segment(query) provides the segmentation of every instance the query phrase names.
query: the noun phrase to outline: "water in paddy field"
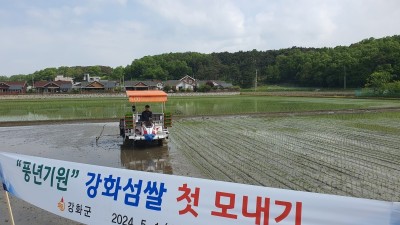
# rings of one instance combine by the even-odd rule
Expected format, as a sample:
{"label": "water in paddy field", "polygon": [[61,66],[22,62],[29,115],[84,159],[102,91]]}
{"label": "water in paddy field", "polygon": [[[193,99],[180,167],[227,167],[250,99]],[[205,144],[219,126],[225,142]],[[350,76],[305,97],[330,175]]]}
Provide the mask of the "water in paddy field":
{"label": "water in paddy field", "polygon": [[[185,175],[194,175],[186,172],[191,170],[184,166],[187,164],[183,159],[174,149],[168,141],[165,141],[163,146],[154,145],[137,147],[129,146],[122,146],[123,140],[119,135],[119,123],[96,123],[41,125],[33,126],[0,127],[0,152],[9,152],[34,156],[89,164],[134,170],[140,170],[150,172],[181,175],[184,171]],[[10,196],[14,215],[15,223],[18,224],[40,225],[47,224],[80,224],[70,220],[62,218],[31,205],[17,198]],[[11,224],[6,205],[4,194],[0,193],[0,224]]]}
{"label": "water in paddy field", "polygon": [[84,124],[67,124],[7,127],[0,127],[0,136],[1,142],[0,147],[0,151],[9,152],[62,160],[104,166],[170,174],[173,172],[170,162],[168,141],[165,141],[163,146],[158,146],[153,144],[144,146],[122,146],[123,139],[119,136],[119,130],[118,123],[86,123]]}
{"label": "water in paddy field", "polygon": [[121,165],[127,169],[138,170],[149,172],[154,172],[168,174],[173,174],[172,168],[169,157],[168,150],[168,145],[162,146],[153,146],[139,147],[135,147],[135,150],[132,150],[132,146],[121,146],[121,154],[120,152]]}

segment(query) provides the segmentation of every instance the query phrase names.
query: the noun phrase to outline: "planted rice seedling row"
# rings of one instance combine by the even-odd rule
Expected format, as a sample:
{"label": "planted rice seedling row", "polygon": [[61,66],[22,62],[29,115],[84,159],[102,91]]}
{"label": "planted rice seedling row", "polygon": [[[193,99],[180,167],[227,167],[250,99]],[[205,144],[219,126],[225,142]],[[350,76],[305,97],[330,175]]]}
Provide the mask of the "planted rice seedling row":
{"label": "planted rice seedling row", "polygon": [[[308,137],[311,138],[311,137],[309,134],[308,136],[299,138],[299,140],[304,139]],[[347,164],[347,162],[343,164],[344,166],[348,165],[352,165],[351,164]],[[322,141],[319,142],[323,143],[323,139]],[[318,145],[317,148],[314,149],[318,149]],[[332,145],[335,146],[337,145]],[[339,162],[341,162],[340,160]],[[311,141],[310,142],[311,144]]]}
{"label": "planted rice seedling row", "polygon": [[[271,119],[238,117],[225,117],[216,119],[186,119],[177,122],[173,129],[171,141],[175,143],[178,150],[182,152],[189,158],[211,178],[215,179],[290,189],[361,197],[393,201],[400,201],[400,170],[400,144],[397,135],[391,134],[381,134],[382,131],[367,130],[348,126],[346,121],[324,118],[318,118],[313,120],[308,117],[278,118]],[[377,124],[382,127],[380,119],[368,121],[373,125]],[[390,126],[397,129],[396,124],[400,124],[396,119]]]}

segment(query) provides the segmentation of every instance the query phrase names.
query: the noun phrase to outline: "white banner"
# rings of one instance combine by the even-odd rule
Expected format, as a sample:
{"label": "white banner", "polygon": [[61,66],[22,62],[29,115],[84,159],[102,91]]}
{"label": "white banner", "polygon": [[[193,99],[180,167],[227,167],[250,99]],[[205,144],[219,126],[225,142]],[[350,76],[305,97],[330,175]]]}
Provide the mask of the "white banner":
{"label": "white banner", "polygon": [[240,184],[129,170],[89,165],[22,155],[9,153],[0,153],[0,177],[6,190],[15,196],[41,208],[63,217],[87,224],[154,225],[303,225],[400,225],[400,204],[389,202],[295,191]]}

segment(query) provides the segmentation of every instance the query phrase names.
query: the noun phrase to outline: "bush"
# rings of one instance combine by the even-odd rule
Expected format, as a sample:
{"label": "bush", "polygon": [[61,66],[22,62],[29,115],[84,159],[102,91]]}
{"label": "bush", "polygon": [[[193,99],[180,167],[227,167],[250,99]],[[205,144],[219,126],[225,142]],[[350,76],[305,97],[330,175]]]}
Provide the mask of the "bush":
{"label": "bush", "polygon": [[400,96],[400,81],[396,81],[396,82],[387,83],[385,86],[385,89],[386,95],[393,96]]}
{"label": "bush", "polygon": [[231,86],[233,87],[229,87],[228,90],[231,91],[240,91],[240,87],[238,86]]}
{"label": "bush", "polygon": [[198,87],[198,91],[201,92],[209,92],[212,88],[212,87],[206,84],[205,85],[201,85]]}
{"label": "bush", "polygon": [[390,81],[392,76],[391,75],[390,73],[386,72],[373,72],[367,79],[367,83],[365,86],[372,89],[374,94],[376,95],[380,95],[384,94],[387,85]]}
{"label": "bush", "polygon": [[363,90],[358,93],[355,94],[358,96],[367,96],[371,97],[375,96],[390,97],[400,97],[400,81],[397,81],[393,82],[387,83],[380,87],[379,89],[367,88],[361,89]]}
{"label": "bush", "polygon": [[114,91],[117,92],[122,92],[122,89],[124,89],[120,86],[118,86],[114,88]]}
{"label": "bush", "polygon": [[169,85],[165,85],[167,86],[164,86],[163,91],[165,91],[167,93],[172,89]]}

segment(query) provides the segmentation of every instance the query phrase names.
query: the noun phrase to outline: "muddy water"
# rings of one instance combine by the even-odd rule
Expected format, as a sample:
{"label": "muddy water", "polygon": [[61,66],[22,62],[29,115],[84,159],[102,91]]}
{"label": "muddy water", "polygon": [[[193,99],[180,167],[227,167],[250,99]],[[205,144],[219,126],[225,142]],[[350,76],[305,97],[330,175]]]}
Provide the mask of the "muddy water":
{"label": "muddy water", "polygon": [[[164,173],[172,174],[173,173],[169,160],[169,148],[167,143],[160,147],[155,145],[137,147],[131,146],[122,146],[122,139],[118,134],[118,123],[88,123],[86,124],[74,124],[52,125],[17,127],[6,127],[0,128],[0,138],[1,140],[0,151],[11,152],[49,158],[96,165],[139,170]],[[157,164],[157,168],[153,168],[153,164]]]}
{"label": "muddy water", "polygon": [[[42,125],[36,126],[6,127],[0,127],[0,151],[5,152],[9,152],[49,158],[96,165],[160,173],[201,177],[200,173],[188,163],[184,157],[176,151],[172,144],[166,141],[162,147],[155,145],[135,147],[122,145],[122,139],[119,135],[118,123],[86,123],[81,124]],[[20,225],[69,224],[78,224],[78,223],[59,217],[22,201],[16,198],[11,197],[11,202],[14,213],[14,217],[16,224]],[[0,224],[10,224],[8,213],[5,202],[4,194],[0,194]]]}

